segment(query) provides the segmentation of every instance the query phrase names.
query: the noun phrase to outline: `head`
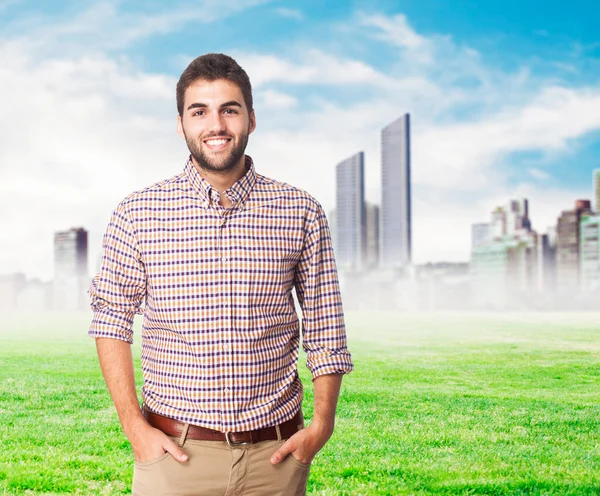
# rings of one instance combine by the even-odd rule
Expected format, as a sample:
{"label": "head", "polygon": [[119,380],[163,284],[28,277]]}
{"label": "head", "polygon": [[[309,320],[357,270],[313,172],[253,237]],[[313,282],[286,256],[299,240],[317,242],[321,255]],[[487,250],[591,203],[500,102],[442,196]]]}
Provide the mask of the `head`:
{"label": "head", "polygon": [[249,135],[255,128],[255,118],[253,109],[251,85],[247,74],[231,57],[221,54],[208,54],[199,57],[192,61],[182,74],[177,85],[178,132],[185,140],[196,165],[207,171],[221,173],[243,166],[245,150]]}

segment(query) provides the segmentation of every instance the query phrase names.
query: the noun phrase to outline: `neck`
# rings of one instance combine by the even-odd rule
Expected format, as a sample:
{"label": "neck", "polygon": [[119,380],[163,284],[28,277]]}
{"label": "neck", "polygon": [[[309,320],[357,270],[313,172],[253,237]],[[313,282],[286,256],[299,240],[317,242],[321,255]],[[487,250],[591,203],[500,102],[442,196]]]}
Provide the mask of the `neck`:
{"label": "neck", "polygon": [[246,158],[244,154],[234,167],[226,171],[218,172],[207,170],[199,165],[192,156],[192,162],[199,173],[210,185],[221,193],[228,189],[236,182],[246,174]]}

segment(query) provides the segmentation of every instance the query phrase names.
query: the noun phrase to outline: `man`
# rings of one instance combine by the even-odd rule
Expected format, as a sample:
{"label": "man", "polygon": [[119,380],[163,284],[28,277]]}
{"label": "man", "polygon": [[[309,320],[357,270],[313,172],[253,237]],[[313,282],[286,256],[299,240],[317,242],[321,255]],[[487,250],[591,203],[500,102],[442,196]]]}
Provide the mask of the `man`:
{"label": "man", "polygon": [[[102,266],[89,291],[94,315],[89,334],[95,338],[102,371],[134,455],[133,495],[304,495],[311,461],[333,433],[335,412],[342,376],[353,368],[347,347],[338,283],[327,221],[321,206],[308,193],[256,173],[252,159],[244,154],[248,138],[256,126],[249,76],[230,56],[209,53],[194,60],[183,73],[177,85],[177,130],[191,152],[181,174],[129,195],[115,208],[104,237]],[[314,414],[311,424],[305,429],[301,410],[303,391],[297,371],[300,330],[292,296],[294,287],[302,310],[302,340],[314,385]],[[131,351],[133,314],[144,313],[142,331],[143,411],[137,401]]]}

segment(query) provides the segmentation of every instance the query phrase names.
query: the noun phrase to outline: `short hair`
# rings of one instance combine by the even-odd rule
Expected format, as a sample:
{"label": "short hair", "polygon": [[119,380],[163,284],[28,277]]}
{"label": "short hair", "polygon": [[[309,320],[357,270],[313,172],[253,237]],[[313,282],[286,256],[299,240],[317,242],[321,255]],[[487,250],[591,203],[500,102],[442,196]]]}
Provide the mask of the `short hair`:
{"label": "short hair", "polygon": [[250,113],[253,108],[253,104],[251,83],[247,74],[241,66],[231,57],[225,54],[209,53],[198,57],[192,61],[182,73],[176,87],[176,91],[177,109],[180,116],[183,116],[184,99],[186,90],[198,80],[215,81],[215,80],[224,79],[232,82],[238,86],[242,92],[245,104]]}

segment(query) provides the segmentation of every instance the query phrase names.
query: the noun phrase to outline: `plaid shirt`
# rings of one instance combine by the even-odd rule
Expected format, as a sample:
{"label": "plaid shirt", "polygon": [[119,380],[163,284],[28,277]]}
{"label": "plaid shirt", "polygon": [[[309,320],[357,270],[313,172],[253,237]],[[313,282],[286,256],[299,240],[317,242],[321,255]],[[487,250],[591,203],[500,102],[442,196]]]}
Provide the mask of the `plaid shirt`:
{"label": "plaid shirt", "polygon": [[251,158],[246,159],[247,173],[224,193],[234,203],[229,209],[219,205],[219,192],[203,179],[189,158],[181,174],[129,195],[115,208],[104,237],[102,267],[93,280],[89,293],[94,314],[88,334],[95,338],[113,338],[132,342],[134,314],[143,314],[142,339],[143,401],[152,411],[190,423],[222,431],[242,431],[278,424],[293,417],[302,403],[303,388],[297,372],[300,326],[291,292],[294,287],[302,310],[302,343],[313,378],[325,374],[351,372],[353,365],[346,344],[345,328],[336,269],[326,217],[320,204],[305,192],[256,173]]}

